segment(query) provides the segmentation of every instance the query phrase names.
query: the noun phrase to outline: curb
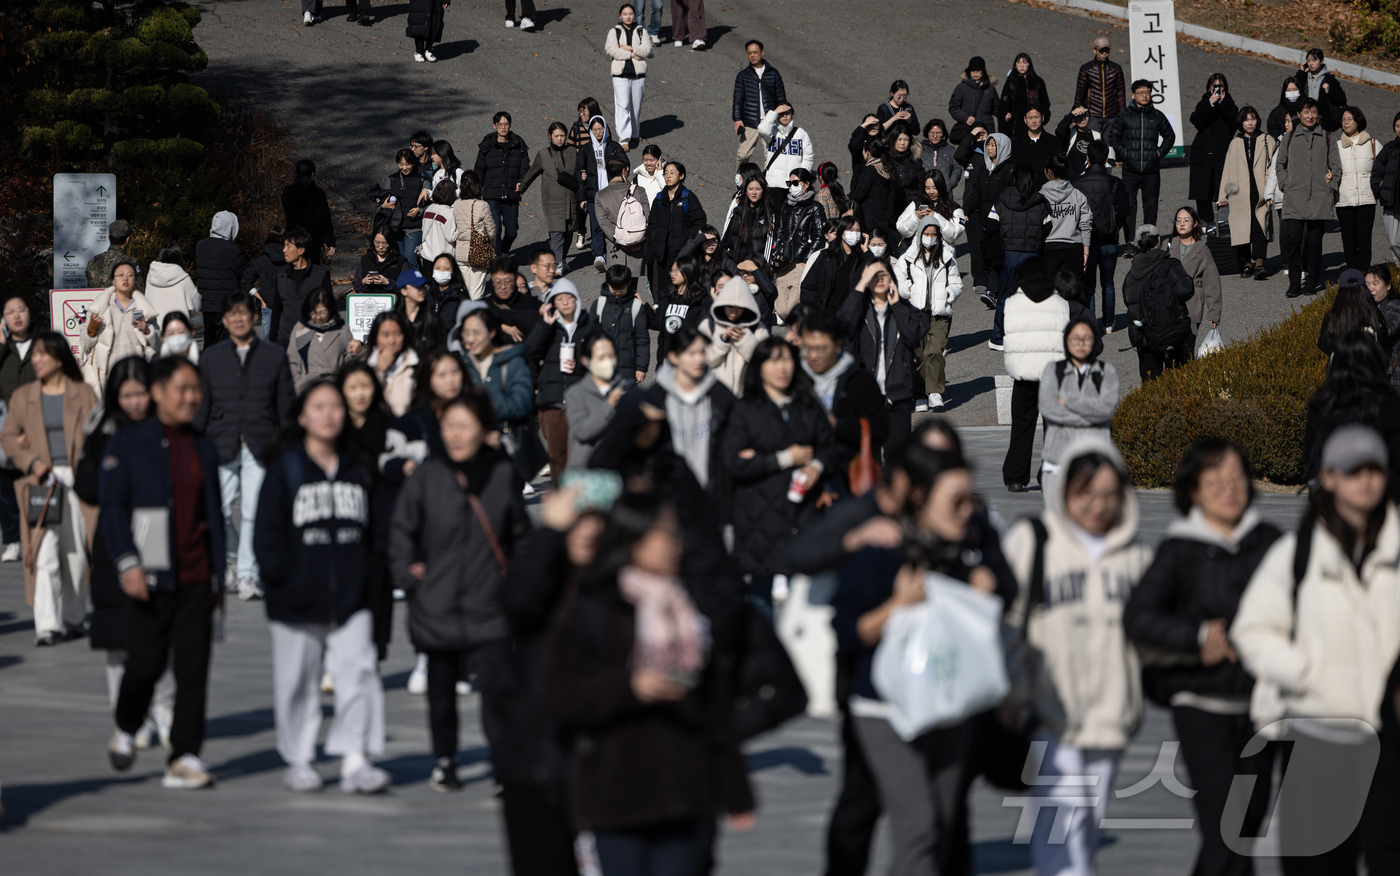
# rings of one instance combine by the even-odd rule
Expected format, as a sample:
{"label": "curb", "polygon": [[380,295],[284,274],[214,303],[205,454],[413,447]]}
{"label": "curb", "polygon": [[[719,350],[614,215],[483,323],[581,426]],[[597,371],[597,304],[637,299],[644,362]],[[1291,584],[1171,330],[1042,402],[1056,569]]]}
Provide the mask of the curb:
{"label": "curb", "polygon": [[[1191,37],[1220,44],[1228,48],[1237,49],[1273,58],[1286,63],[1296,65],[1302,57],[1304,50],[1290,48],[1188,23],[1178,20],[1175,27],[1178,32]],[[1334,72],[1364,82],[1394,88],[1400,88],[1400,75],[1343,61],[1327,58],[1328,68]],[[1053,5],[1081,9],[1095,13],[1126,20],[1128,16],[1127,8],[1093,0],[1043,0]]]}

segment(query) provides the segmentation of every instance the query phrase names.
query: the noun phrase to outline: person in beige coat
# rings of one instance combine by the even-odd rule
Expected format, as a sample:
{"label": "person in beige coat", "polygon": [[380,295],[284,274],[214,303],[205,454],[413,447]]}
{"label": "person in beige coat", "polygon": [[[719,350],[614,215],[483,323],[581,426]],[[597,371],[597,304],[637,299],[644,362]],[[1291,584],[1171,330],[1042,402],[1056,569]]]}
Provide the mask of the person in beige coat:
{"label": "person in beige coat", "polygon": [[[1039,518],[1047,537],[1041,542],[1030,519],[1014,524],[1003,541],[1004,553],[1019,583],[1019,594],[1006,615],[1015,645],[1010,662],[1013,690],[1001,711],[1004,723],[1015,724],[1035,719],[1034,740],[1046,746],[1039,773],[1044,783],[1031,788],[1043,807],[1057,810],[1054,822],[1068,821],[1068,835],[1061,844],[1049,840],[1051,818],[1041,817],[1030,840],[1032,858],[1039,873],[1092,873],[1100,820],[1104,815],[1120,757],[1140,725],[1143,709],[1139,659],[1124,630],[1121,617],[1128,598],[1150,563],[1152,550],[1137,541],[1138,507],[1121,459],[1110,443],[1094,435],[1073,441],[1061,457],[1060,473],[1047,483],[1046,512]],[[1032,581],[1037,554],[1043,558],[1041,582]],[[1092,808],[1075,802],[1086,797],[1096,799]],[[1077,777],[1090,777],[1094,783],[1087,786]],[[1023,638],[1020,627],[1029,618]]]}
{"label": "person in beige coat", "polygon": [[758,303],[742,277],[730,277],[714,297],[710,315],[698,324],[698,331],[708,340],[707,361],[718,380],[738,397],[742,397],[744,372],[758,344],[769,336],[769,332],[760,324]]}
{"label": "person in beige coat", "polygon": [[[98,398],[85,382],[65,338],[50,331],[35,334],[29,358],[37,379],[18,388],[11,397],[8,417],[0,434],[0,445],[15,467],[26,475],[14,483],[19,506],[24,565],[26,601],[33,606],[37,645],[52,645],[78,631],[87,614],[90,538],[97,520],[97,508],[81,503],[73,489],[73,472],[81,453],[85,437],[84,426]],[[62,495],[59,520],[36,530],[29,525],[28,513],[30,493],[41,489],[45,495],[52,483]]]}
{"label": "person in beige coat", "polygon": [[113,268],[113,285],[97,295],[89,308],[88,326],[81,340],[81,371],[83,378],[98,396],[102,394],[110,365],[123,358],[134,355],[150,360],[159,348],[159,313],[149,299],[135,288],[136,270],[134,263],[123,259]]}
{"label": "person in beige coat", "polygon": [[[488,264],[495,256],[495,238],[496,226],[487,203],[484,199],[481,180],[474,170],[463,171],[458,200],[452,207],[455,226],[453,243],[454,256],[465,282],[468,294],[473,301],[484,297],[488,272],[486,268],[474,268],[469,264],[473,254],[480,261]],[[486,236],[480,242],[491,249],[484,257],[471,251],[473,232]]]}
{"label": "person in beige coat", "polygon": [[1178,260],[1193,282],[1194,292],[1185,302],[1191,322],[1191,335],[1186,345],[1188,351],[1194,355],[1201,331],[1217,328],[1222,317],[1223,301],[1219,271],[1204,237],[1200,218],[1193,207],[1179,208],[1174,219],[1175,236],[1167,244],[1168,255]]}
{"label": "person in beige coat", "polygon": [[1235,247],[1242,268],[1241,277],[1264,278],[1263,266],[1272,227],[1265,190],[1278,142],[1263,132],[1259,113],[1250,105],[1240,110],[1239,128],[1229,144],[1222,174],[1218,205],[1228,207],[1231,245]]}

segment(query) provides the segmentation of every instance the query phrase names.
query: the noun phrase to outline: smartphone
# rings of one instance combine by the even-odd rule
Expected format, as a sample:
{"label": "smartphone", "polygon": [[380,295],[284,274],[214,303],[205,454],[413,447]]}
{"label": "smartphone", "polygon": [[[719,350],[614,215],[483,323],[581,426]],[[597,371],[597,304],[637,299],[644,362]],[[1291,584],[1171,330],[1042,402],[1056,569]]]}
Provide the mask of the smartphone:
{"label": "smartphone", "polygon": [[366,273],[365,277],[376,276],[382,276],[381,272],[377,271],[370,271]]}
{"label": "smartphone", "polygon": [[144,314],[141,309],[132,310],[131,317],[133,325],[144,319]]}

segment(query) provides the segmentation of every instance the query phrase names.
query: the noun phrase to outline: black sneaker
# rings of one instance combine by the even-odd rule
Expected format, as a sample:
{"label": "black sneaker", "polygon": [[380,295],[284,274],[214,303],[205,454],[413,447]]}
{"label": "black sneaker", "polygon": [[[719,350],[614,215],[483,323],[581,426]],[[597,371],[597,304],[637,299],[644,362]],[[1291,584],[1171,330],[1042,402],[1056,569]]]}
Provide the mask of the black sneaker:
{"label": "black sneaker", "polygon": [[374,25],[376,21],[376,17],[366,14],[359,17],[358,24],[364,27],[369,27]]}
{"label": "black sneaker", "polygon": [[35,647],[51,647],[57,645],[61,640],[60,634],[52,631],[49,631],[36,636]]}
{"label": "black sneaker", "polygon": [[1304,294],[1302,288],[1295,284],[1291,284],[1286,293],[1286,298],[1293,299],[1300,297]]}
{"label": "black sneaker", "polygon": [[116,729],[113,737],[108,746],[109,758],[112,767],[119,772],[124,772],[130,769],[134,762],[136,754],[133,736]]}
{"label": "black sneaker", "polygon": [[980,300],[988,310],[995,310],[997,302],[995,296],[989,291],[983,291],[980,295]]}
{"label": "black sneaker", "polygon": [[1136,245],[1131,243],[1126,245],[1121,249],[1119,254],[1121,258],[1132,259],[1138,252]]}
{"label": "black sneaker", "polygon": [[359,16],[358,12],[351,11],[347,16],[345,20],[349,23],[355,23],[359,20]]}
{"label": "black sneaker", "polygon": [[439,759],[429,778],[429,785],[433,790],[444,793],[459,791],[462,787],[457,771],[457,765],[453,759],[444,757]]}
{"label": "black sneaker", "polygon": [[1320,285],[1316,282],[1310,280],[1302,286],[1302,294],[1306,296],[1315,296],[1320,290]]}

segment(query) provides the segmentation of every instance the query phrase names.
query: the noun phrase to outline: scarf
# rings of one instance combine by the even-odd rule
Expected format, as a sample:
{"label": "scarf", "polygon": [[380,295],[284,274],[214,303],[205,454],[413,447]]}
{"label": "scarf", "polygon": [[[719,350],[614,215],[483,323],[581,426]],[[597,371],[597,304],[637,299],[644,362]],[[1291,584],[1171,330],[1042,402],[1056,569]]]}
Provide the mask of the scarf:
{"label": "scarf", "polygon": [[788,205],[793,206],[815,198],[816,190],[809,189],[799,196],[794,197],[789,189],[786,202]]}
{"label": "scarf", "polygon": [[842,375],[853,366],[855,361],[853,355],[848,352],[843,352],[835,365],[823,374],[815,373],[804,357],[801,364],[804,369],[813,380],[814,393],[825,409],[830,413],[834,402],[834,396],[837,382]]}
{"label": "scarf", "polygon": [[631,669],[653,669],[664,673],[680,684],[693,687],[705,665],[710,645],[708,621],[698,611],[676,579],[647,572],[629,565],[618,573],[618,586],[622,597],[635,607],[636,627]]}

